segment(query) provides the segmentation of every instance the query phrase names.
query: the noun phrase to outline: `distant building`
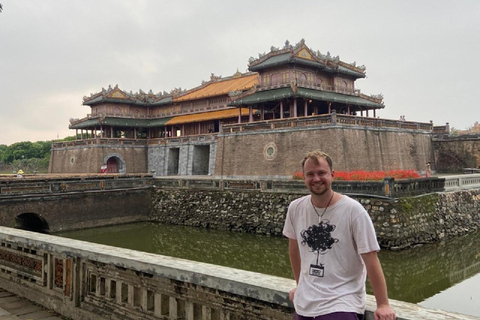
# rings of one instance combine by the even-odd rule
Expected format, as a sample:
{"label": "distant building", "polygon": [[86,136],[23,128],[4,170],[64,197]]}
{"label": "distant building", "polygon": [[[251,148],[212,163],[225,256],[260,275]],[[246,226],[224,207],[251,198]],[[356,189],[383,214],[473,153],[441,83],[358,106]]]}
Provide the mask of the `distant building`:
{"label": "distant building", "polygon": [[102,166],[107,173],[154,172],[158,175],[287,176],[297,170],[300,154],[315,148],[322,148],[336,157],[339,168],[376,170],[397,169],[421,169],[430,158],[432,124],[382,119],[377,118],[376,111],[385,107],[382,95],[368,96],[355,89],[355,80],[365,77],[365,67],[343,62],[339,58],[311,50],[302,40],[293,47],[287,41],[282,49],[272,47],[269,53],[249,60],[249,72],[222,78],[212,74],[210,80],[191,90],[174,89],[169,93],[126,92],[117,86],[108,88],[84,98],[83,103],[92,109],[87,118],[71,120],[69,128],[76,131],[77,141],[53,144],[50,172],[100,172]]}

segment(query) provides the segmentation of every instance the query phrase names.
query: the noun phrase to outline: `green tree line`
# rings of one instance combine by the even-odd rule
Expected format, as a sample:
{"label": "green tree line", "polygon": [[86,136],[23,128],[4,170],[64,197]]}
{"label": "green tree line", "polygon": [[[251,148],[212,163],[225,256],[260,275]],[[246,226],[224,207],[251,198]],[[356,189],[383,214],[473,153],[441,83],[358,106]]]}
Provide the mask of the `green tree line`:
{"label": "green tree line", "polygon": [[[0,171],[7,172],[17,171],[21,169],[25,172],[47,172],[49,163],[52,143],[52,141],[38,141],[36,142],[24,141],[11,144],[11,145],[0,144]],[[74,135],[55,141],[70,141],[75,139]]]}
{"label": "green tree line", "polygon": [[46,158],[50,156],[51,146],[51,141],[40,141],[34,142],[27,141],[23,142],[19,142],[9,145],[0,145],[0,161],[5,164],[12,164],[15,160],[28,159],[42,159]]}

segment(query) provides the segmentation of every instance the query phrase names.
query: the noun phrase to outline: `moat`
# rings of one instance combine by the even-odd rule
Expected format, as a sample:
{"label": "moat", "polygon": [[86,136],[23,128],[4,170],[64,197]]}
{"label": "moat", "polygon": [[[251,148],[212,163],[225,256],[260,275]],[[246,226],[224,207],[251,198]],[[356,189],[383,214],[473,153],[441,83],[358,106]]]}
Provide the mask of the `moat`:
{"label": "moat", "polygon": [[[275,237],[169,225],[161,225],[150,223],[138,223],[60,233],[56,234],[64,237],[120,247],[225,266],[283,277],[292,278],[287,251],[287,239],[280,237]],[[389,295],[392,299],[415,303],[427,307],[480,316],[480,295],[477,289],[480,285],[480,232],[438,243],[425,245],[402,251],[394,251],[382,250],[379,254],[387,280]]]}

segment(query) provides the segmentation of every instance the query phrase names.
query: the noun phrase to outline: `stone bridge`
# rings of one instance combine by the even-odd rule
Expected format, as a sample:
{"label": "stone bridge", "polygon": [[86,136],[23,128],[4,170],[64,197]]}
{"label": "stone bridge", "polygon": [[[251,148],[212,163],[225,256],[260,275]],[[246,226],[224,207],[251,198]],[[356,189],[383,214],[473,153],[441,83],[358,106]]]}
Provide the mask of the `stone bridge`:
{"label": "stone bridge", "polygon": [[[115,319],[134,320],[138,319],[235,320],[252,319],[267,320],[291,320],[293,311],[292,306],[288,299],[288,292],[295,285],[293,280],[224,267],[90,243],[37,233],[0,226],[0,287],[55,311],[64,316],[82,320]],[[390,300],[399,320],[472,320],[476,317],[423,308],[418,305]],[[373,296],[367,296],[367,320],[373,320],[372,311],[376,308]]]}
{"label": "stone bridge", "polygon": [[53,176],[32,176],[24,178],[8,178],[0,179],[0,225],[44,232],[54,232],[64,230],[79,229],[114,224],[145,221],[150,211],[151,175],[70,175],[66,176],[57,175]]}

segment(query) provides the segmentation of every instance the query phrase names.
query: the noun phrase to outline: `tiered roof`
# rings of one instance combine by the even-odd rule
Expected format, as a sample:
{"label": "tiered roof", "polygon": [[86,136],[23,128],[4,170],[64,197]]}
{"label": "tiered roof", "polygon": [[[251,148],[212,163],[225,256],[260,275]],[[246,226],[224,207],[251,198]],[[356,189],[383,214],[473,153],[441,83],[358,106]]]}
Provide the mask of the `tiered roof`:
{"label": "tiered roof", "polygon": [[251,57],[249,60],[249,71],[257,71],[287,64],[293,64],[304,65],[308,67],[312,67],[330,73],[335,73],[344,74],[356,78],[364,78],[366,68],[363,66],[357,67],[355,62],[351,64],[341,61],[339,57],[331,57],[329,52],[325,55],[321,54],[320,51],[314,51],[306,46],[304,39],[303,39],[293,47],[287,40],[284,47],[281,49],[271,46],[271,51],[267,54],[260,54],[258,59]]}
{"label": "tiered roof", "polygon": [[113,87],[113,88],[109,85],[108,89],[102,88],[102,90],[95,94],[91,94],[90,97],[84,96],[83,99],[83,105],[87,105],[91,106],[107,102],[116,103],[120,103],[140,105],[158,105],[167,104],[172,101],[172,94],[166,93],[166,92],[154,94],[151,89],[147,94],[141,90],[136,93],[129,93],[123,90],[119,89],[118,84]]}
{"label": "tiered roof", "polygon": [[258,74],[250,72],[243,74],[237,71],[233,76],[224,78],[218,77],[211,75],[211,81],[205,82],[200,86],[192,89],[183,94],[178,97],[174,98],[173,102],[179,102],[198,99],[224,95],[235,92],[242,92],[250,89],[259,83]]}

